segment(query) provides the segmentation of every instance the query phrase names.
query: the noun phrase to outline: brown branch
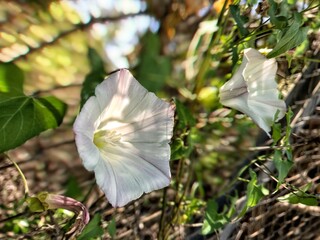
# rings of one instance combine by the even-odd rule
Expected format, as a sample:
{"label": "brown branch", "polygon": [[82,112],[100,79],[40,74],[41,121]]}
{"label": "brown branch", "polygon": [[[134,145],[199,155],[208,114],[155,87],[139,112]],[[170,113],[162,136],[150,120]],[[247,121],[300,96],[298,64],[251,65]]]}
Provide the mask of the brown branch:
{"label": "brown branch", "polygon": [[114,17],[110,17],[92,18],[89,22],[85,23],[75,24],[74,27],[68,30],[62,32],[55,37],[54,37],[52,41],[48,42],[43,42],[36,47],[32,47],[28,46],[30,50],[25,53],[19,55],[11,59],[9,62],[13,62],[17,60],[21,59],[32,53],[44,48],[44,47],[49,46],[55,44],[58,40],[71,34],[79,30],[85,30],[90,27],[94,24],[96,23],[113,22],[132,17],[134,17],[146,14],[145,10],[140,12],[130,14],[122,15],[121,15]]}

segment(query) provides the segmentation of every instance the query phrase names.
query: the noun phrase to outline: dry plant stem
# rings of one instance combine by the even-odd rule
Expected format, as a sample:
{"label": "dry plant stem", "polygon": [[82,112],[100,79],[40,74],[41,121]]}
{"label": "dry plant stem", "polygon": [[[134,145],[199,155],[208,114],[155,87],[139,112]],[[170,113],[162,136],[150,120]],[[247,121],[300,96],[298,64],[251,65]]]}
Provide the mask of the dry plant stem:
{"label": "dry plant stem", "polygon": [[[301,107],[298,113],[297,113],[295,117],[292,121],[290,125],[291,128],[293,128],[296,124],[298,120],[301,116],[303,114],[304,110],[311,100],[310,98],[306,100],[302,108]],[[314,96],[320,88],[320,81],[316,86],[312,92],[312,96]]]}
{"label": "dry plant stem", "polygon": [[276,182],[278,183],[279,182],[277,178],[276,178],[272,175],[270,170],[265,166],[264,165],[265,169],[260,166],[259,164],[255,163],[253,164],[257,167],[263,172]]}

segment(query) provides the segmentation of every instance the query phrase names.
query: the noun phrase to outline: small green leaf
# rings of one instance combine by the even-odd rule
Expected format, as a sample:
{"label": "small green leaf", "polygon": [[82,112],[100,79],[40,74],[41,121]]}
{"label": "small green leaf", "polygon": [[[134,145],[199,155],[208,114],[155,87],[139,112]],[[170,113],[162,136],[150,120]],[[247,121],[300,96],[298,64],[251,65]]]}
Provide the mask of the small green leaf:
{"label": "small green leaf", "polygon": [[286,32],[283,35],[278,42],[274,48],[267,56],[268,58],[272,58],[277,56],[299,45],[306,39],[307,39],[307,31],[308,31],[307,27],[301,27],[302,23],[301,17],[300,14],[296,13],[293,22]]}
{"label": "small green leaf", "polygon": [[1,64],[0,65],[0,92],[7,93],[9,93],[15,95],[23,94],[23,89],[24,75],[22,70],[12,63],[3,63]]}
{"label": "small green leaf", "polygon": [[247,205],[249,207],[254,207],[260,200],[264,195],[260,184],[259,186],[257,183],[257,177],[256,173],[252,170],[250,168],[250,175],[251,179],[248,185],[247,190],[247,197],[248,197],[246,206]]}
{"label": "small green leaf", "polygon": [[36,98],[23,95],[13,96],[10,94],[4,93],[0,93],[0,143],[0,153],[18,146],[25,142],[27,140],[35,136],[48,129],[54,128],[61,124],[66,110],[66,104],[54,97],[50,97]]}
{"label": "small green leaf", "polygon": [[78,237],[77,240],[87,240],[97,238],[102,236],[104,232],[103,228],[100,225],[101,218],[100,214],[95,214],[93,218],[85,227],[82,232]]}
{"label": "small green leaf", "polygon": [[110,235],[112,239],[114,239],[116,235],[116,225],[114,217],[109,222],[109,223],[107,227],[107,230]]}
{"label": "small green leaf", "polygon": [[69,176],[66,186],[65,190],[66,188],[65,196],[67,196],[75,199],[79,199],[83,197],[82,190],[80,187],[76,177],[75,177],[72,175]]}
{"label": "small green leaf", "polygon": [[238,27],[239,31],[242,37],[243,36],[247,36],[249,33],[248,29],[244,25],[248,22],[248,18],[240,15],[240,10],[238,5],[230,5],[229,8],[230,8],[230,12],[236,23]]}
{"label": "small green leaf", "polygon": [[290,145],[290,141],[289,143],[291,133],[292,131],[292,129],[290,125],[291,124],[291,120],[294,114],[291,109],[292,108],[289,108],[286,114],[286,134],[284,140],[286,145]]}
{"label": "small green leaf", "polygon": [[180,129],[186,129],[187,127],[191,127],[195,126],[196,122],[189,109],[185,106],[179,100],[175,99],[176,111],[178,118],[177,128]]}
{"label": "small green leaf", "polygon": [[286,202],[292,204],[296,204],[300,203],[309,206],[318,206],[318,201],[316,197],[310,194],[306,193],[306,192],[311,186],[311,184],[306,184],[308,185],[303,186],[300,190],[292,192],[283,196],[278,198],[278,200],[282,202]]}
{"label": "small green leaf", "polygon": [[274,25],[276,29],[283,30],[288,26],[289,22],[289,20],[291,17],[289,14],[291,13],[290,9],[289,9],[287,4],[283,1],[279,3],[274,1],[275,0],[268,0],[269,6],[268,15],[269,13],[270,18],[270,22]]}
{"label": "small green leaf", "polygon": [[103,70],[104,72],[104,62],[100,56],[94,48],[88,48],[88,52],[87,54],[91,68],[92,71],[99,71]]}
{"label": "small green leaf", "polygon": [[277,123],[274,123],[272,129],[272,138],[274,142],[275,145],[281,138],[281,124]]}
{"label": "small green leaf", "polygon": [[288,24],[288,20],[287,17],[284,16],[279,14],[278,10],[280,10],[279,5],[279,4],[272,0],[269,0],[269,9],[268,13],[270,17],[270,21],[276,28],[281,30],[285,28]]}
{"label": "small green leaf", "polygon": [[207,203],[207,208],[205,214],[204,222],[202,228],[202,234],[205,235],[209,234],[217,230],[222,227],[229,222],[230,222],[230,220],[226,215],[222,213],[218,213],[218,207],[217,203],[213,200],[209,200]]}
{"label": "small green leaf", "polygon": [[28,197],[26,200],[26,201],[28,204],[28,206],[31,212],[42,212],[46,210],[42,203],[39,199],[38,197]]}
{"label": "small green leaf", "polygon": [[174,160],[181,159],[183,157],[189,152],[189,148],[186,146],[185,145],[183,140],[179,138],[175,138],[177,139],[174,139],[172,144],[171,145],[171,158],[169,159]]}
{"label": "small green leaf", "polygon": [[91,71],[87,75],[85,78],[81,92],[81,102],[80,104],[81,108],[88,99],[89,98],[94,95],[96,86],[104,80],[107,74],[104,69],[104,63],[100,56],[96,51],[95,49],[89,48],[88,52],[88,56],[91,67]]}
{"label": "small green leaf", "polygon": [[278,180],[279,180],[277,189],[287,176],[289,172],[293,165],[293,162],[282,158],[282,152],[279,150],[275,150],[274,154],[273,161],[278,172]]}
{"label": "small green leaf", "polygon": [[316,197],[310,196],[301,196],[299,199],[299,203],[309,206],[318,206],[318,201]]}
{"label": "small green leaf", "polygon": [[140,57],[140,61],[136,71],[137,78],[144,87],[150,91],[155,92],[161,90],[164,86],[167,79],[170,75],[171,71],[171,62],[169,58],[161,55],[160,53],[161,49],[160,40],[158,35],[148,31],[142,39],[142,45],[143,47],[141,51]]}
{"label": "small green leaf", "polygon": [[248,184],[247,187],[247,200],[245,205],[241,211],[238,216],[238,219],[244,216],[248,209],[257,205],[260,201],[265,195],[269,194],[269,190],[258,184],[257,180],[257,176],[255,172],[251,169],[249,169],[249,171],[251,179]]}

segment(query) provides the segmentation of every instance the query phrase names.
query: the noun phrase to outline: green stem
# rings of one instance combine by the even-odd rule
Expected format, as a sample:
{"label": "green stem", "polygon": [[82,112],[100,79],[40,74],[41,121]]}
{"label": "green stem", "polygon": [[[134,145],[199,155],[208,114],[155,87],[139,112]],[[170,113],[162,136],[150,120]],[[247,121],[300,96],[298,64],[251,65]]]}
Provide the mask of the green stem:
{"label": "green stem", "polygon": [[5,155],[13,164],[15,166],[19,173],[23,181],[24,186],[25,190],[25,196],[27,197],[29,193],[29,190],[26,178],[25,177],[25,176],[18,165],[17,165],[15,161],[11,159],[8,155]]}
{"label": "green stem", "polygon": [[[204,84],[205,80],[205,74],[207,73],[207,69],[209,68],[211,60],[211,51],[217,40],[221,34],[221,33],[224,28],[219,28],[219,30],[218,31],[213,33],[210,42],[206,51],[204,54],[204,59],[199,69],[196,79],[196,84],[193,93],[198,94],[202,88]],[[224,22],[224,26],[226,23],[226,21],[223,21],[224,14],[227,6],[228,1],[226,0],[225,1],[223,7],[221,11],[218,19],[217,26],[222,25],[220,24]]]}

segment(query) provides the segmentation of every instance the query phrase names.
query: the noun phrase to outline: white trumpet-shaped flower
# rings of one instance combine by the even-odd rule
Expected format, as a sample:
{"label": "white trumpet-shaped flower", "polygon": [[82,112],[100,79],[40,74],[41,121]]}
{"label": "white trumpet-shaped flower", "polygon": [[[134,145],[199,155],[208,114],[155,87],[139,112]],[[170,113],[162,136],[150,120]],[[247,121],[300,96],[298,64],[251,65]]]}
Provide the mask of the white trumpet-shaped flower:
{"label": "white trumpet-shaped flower", "polygon": [[75,140],[80,157],[86,169],[95,172],[96,182],[105,194],[110,203],[115,207],[120,207],[135,199],[139,198],[142,194],[165,187],[169,185],[171,176],[169,164],[170,156],[170,148],[169,143],[173,133],[174,117],[175,106],[161,100],[153,93],[149,92],[124,68],[112,74],[95,88],[95,96],[90,97],[84,105],[74,124]]}
{"label": "white trumpet-shaped flower", "polygon": [[286,109],[286,105],[284,101],[279,98],[279,93],[275,79],[277,68],[277,64],[275,59],[268,59],[255,49],[250,48],[244,50],[244,57],[241,65],[233,77],[220,88],[220,102],[224,105],[233,108],[246,114],[261,128],[270,136],[271,124],[272,126],[277,111],[279,111],[277,117],[276,122],[285,115]]}

